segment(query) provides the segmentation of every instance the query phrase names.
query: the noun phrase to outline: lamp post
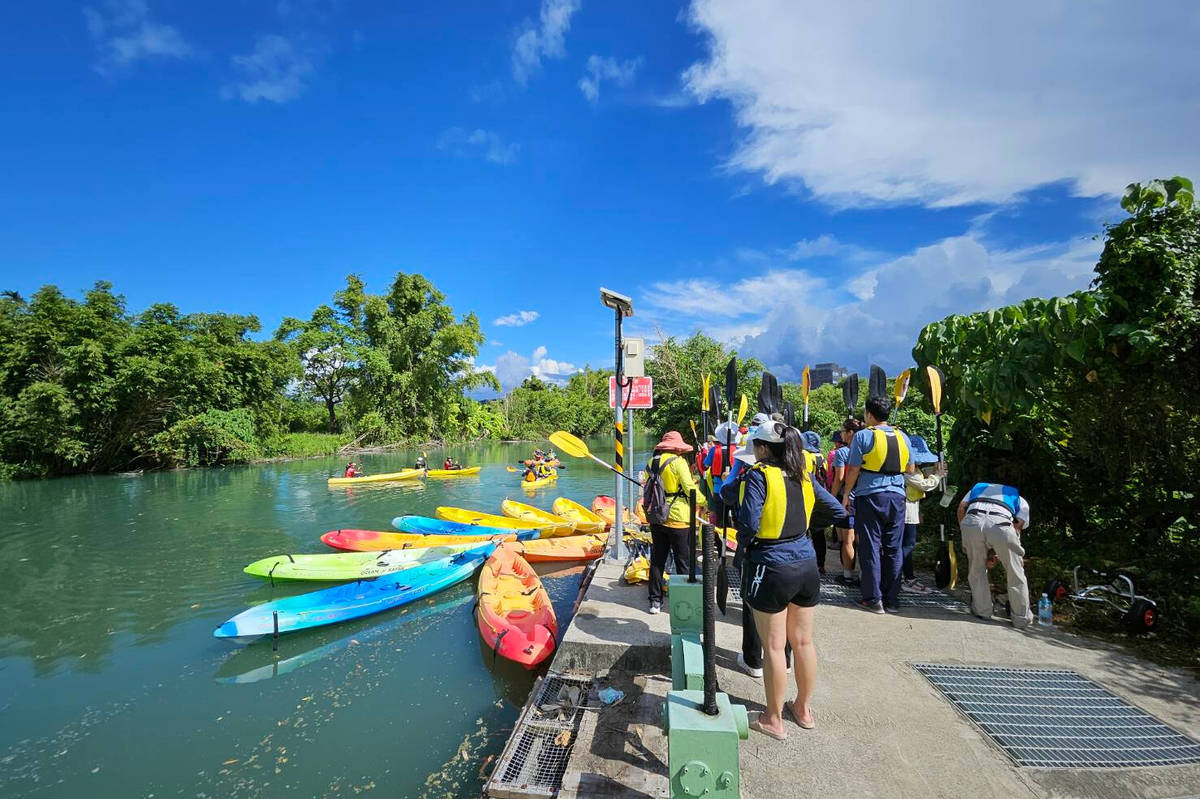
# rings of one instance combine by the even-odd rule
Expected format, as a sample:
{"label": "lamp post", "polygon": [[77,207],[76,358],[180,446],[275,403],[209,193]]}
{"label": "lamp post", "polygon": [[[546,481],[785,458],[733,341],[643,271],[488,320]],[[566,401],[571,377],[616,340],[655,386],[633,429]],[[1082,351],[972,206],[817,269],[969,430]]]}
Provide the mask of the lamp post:
{"label": "lamp post", "polygon": [[[632,299],[601,287],[601,298],[604,305],[615,310],[615,374],[614,443],[615,465],[620,472],[625,472],[624,419],[624,398],[625,383],[622,332],[622,320],[633,315]],[[624,524],[623,477],[618,475],[613,478],[615,482],[614,495],[614,540],[610,549],[611,555],[619,562],[623,562],[626,554],[623,539]]]}

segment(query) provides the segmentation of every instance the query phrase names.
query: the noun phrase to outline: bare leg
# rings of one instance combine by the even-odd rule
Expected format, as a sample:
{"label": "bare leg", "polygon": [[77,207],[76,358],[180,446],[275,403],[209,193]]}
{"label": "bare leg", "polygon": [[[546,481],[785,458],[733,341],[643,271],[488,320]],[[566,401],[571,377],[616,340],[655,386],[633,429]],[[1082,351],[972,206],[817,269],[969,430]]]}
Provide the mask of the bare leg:
{"label": "bare leg", "polygon": [[785,655],[785,648],[787,641],[787,612],[768,614],[755,610],[754,617],[763,645],[763,679],[766,696],[766,710],[758,719],[760,725],[775,732],[784,733],[782,709],[787,686]]}
{"label": "bare leg", "polygon": [[852,571],[854,567],[855,557],[855,533],[853,529],[838,529],[837,534],[842,544],[841,551],[841,558],[843,571],[848,572]]}
{"label": "bare leg", "polygon": [[814,608],[789,604],[786,612],[787,618],[787,632],[794,654],[794,670],[797,693],[795,709],[801,721],[808,723],[812,721],[811,698],[817,672],[817,655],[813,640]]}

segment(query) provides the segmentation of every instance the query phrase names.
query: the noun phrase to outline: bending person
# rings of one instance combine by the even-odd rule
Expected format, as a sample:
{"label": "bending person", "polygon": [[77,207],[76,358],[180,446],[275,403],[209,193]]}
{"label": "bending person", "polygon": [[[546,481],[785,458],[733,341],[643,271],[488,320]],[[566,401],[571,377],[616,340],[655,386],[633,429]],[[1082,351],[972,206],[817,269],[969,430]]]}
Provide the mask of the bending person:
{"label": "bending person", "polygon": [[1013,626],[1019,629],[1027,628],[1033,620],[1023,562],[1025,554],[1019,535],[1030,526],[1030,505],[1016,489],[1005,485],[980,482],[976,484],[958,506],[957,514],[969,563],[969,581],[972,598],[972,613],[981,618],[992,619],[992,599],[987,575],[988,547],[992,548],[1006,571],[1008,596]]}

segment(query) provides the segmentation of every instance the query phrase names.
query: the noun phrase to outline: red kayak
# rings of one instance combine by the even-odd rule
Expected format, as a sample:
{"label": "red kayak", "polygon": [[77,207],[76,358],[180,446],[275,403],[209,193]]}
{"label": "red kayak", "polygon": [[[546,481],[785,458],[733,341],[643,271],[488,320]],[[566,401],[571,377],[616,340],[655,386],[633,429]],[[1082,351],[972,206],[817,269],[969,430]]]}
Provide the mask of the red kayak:
{"label": "red kayak", "polygon": [[491,535],[434,535],[350,529],[328,531],[321,536],[321,541],[327,545],[337,549],[352,551],[377,551],[471,543],[482,543],[502,537]]}
{"label": "red kayak", "polygon": [[530,669],[551,655],[556,645],[557,621],[551,601],[533,567],[514,550],[502,545],[485,562],[478,579],[476,618],[482,638],[495,653]]}

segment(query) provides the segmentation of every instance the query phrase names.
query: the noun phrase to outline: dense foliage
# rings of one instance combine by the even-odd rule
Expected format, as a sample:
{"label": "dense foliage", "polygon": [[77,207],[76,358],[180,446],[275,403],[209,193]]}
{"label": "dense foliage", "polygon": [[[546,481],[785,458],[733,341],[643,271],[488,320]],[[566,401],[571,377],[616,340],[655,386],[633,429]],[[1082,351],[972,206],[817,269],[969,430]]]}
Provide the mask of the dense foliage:
{"label": "dense foliage", "polygon": [[981,478],[1017,485],[1033,504],[1035,523],[1029,549],[1062,565],[1110,563],[1142,572],[1148,590],[1166,597],[1176,617],[1200,625],[1200,498],[1200,426],[1194,382],[1200,371],[1200,218],[1189,181],[1178,179],[1130,185],[1122,204],[1131,216],[1105,230],[1106,240],[1091,290],[1049,300],[1033,299],[1008,307],[965,316],[952,316],[924,328],[913,353],[919,364],[936,363],[946,371],[947,406],[960,417],[950,441],[952,482],[964,487]]}
{"label": "dense foliage", "polygon": [[531,376],[501,400],[492,404],[502,413],[508,436],[520,439],[532,439],[542,437],[555,430],[565,429],[578,435],[590,435],[610,428],[613,412],[608,403],[608,384],[612,371],[586,369],[571,376],[565,385],[560,387]]}

